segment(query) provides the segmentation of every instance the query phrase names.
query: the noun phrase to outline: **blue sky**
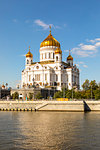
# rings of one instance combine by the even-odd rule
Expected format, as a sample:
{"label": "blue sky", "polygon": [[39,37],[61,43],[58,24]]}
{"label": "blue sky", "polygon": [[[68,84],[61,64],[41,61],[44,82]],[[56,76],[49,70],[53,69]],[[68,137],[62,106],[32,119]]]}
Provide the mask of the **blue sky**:
{"label": "blue sky", "polygon": [[100,23],[100,1],[98,0],[61,0],[63,1],[53,0],[48,1],[46,0],[0,0],[0,84],[6,83],[13,87],[20,82],[21,78],[21,72],[24,68],[25,63],[25,59],[24,55],[28,52],[28,48],[30,45],[34,61],[39,61],[39,53],[40,43],[48,36],[49,32],[49,24],[53,25],[52,26],[52,35],[60,42],[63,53],[63,61],[66,61],[68,54],[68,49],[71,49],[71,53],[74,58],[74,62],[80,69],[80,79],[81,85],[85,79],[94,80],[94,79],[98,82],[100,82]]}

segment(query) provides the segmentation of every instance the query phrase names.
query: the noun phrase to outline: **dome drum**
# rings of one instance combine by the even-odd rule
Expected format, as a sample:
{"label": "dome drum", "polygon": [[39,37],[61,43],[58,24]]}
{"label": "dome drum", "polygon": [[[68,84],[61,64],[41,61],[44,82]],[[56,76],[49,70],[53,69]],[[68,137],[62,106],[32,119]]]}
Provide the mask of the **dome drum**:
{"label": "dome drum", "polygon": [[62,52],[60,48],[58,48],[55,50],[55,54],[62,54]]}

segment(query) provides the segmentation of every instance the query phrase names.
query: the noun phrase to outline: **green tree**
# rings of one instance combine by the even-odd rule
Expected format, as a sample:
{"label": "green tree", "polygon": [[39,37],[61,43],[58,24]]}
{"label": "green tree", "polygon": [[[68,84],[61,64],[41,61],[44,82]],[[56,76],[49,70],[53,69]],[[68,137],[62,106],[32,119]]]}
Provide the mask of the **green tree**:
{"label": "green tree", "polygon": [[85,91],[81,91],[81,99],[86,99],[86,92]]}
{"label": "green tree", "polygon": [[16,92],[12,94],[13,99],[18,99],[19,97],[19,96],[18,92]]}
{"label": "green tree", "polygon": [[31,100],[33,97],[33,93],[29,93],[29,99]]}
{"label": "green tree", "polygon": [[91,97],[91,90],[90,89],[85,92],[85,97],[86,99],[90,99]]}
{"label": "green tree", "polygon": [[90,87],[92,90],[96,90],[98,87],[98,86],[95,80],[94,80],[90,82]]}
{"label": "green tree", "polygon": [[43,97],[39,91],[35,96],[36,99],[42,99]]}
{"label": "green tree", "polygon": [[[66,93],[66,98],[72,98],[72,94],[72,90],[67,90]],[[73,95],[74,98],[74,94]],[[73,92],[74,93],[74,90]]]}
{"label": "green tree", "polygon": [[77,99],[81,99],[81,92],[80,91],[76,91],[75,94],[75,98]]}
{"label": "green tree", "polygon": [[86,79],[82,86],[83,90],[85,90],[85,91],[89,89],[90,88],[90,84],[88,79]]}
{"label": "green tree", "polygon": [[94,91],[94,97],[96,100],[100,99],[100,90],[98,89]]}
{"label": "green tree", "polygon": [[54,94],[54,98],[61,98],[62,96],[62,91],[59,91]]}

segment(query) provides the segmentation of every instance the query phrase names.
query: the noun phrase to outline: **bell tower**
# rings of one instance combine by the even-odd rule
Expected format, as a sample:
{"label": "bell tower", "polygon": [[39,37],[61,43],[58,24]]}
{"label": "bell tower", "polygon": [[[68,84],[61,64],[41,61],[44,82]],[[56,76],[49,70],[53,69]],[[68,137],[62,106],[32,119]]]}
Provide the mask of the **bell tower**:
{"label": "bell tower", "polygon": [[29,47],[29,51],[26,55],[26,66],[28,66],[32,64],[33,60],[33,56],[31,52],[30,51],[30,45]]}
{"label": "bell tower", "polygon": [[70,53],[70,49],[69,51],[69,56],[67,57],[67,61],[68,65],[72,67],[73,65],[73,58]]}
{"label": "bell tower", "polygon": [[62,52],[60,48],[57,48],[55,51],[55,62],[61,63],[62,61]]}

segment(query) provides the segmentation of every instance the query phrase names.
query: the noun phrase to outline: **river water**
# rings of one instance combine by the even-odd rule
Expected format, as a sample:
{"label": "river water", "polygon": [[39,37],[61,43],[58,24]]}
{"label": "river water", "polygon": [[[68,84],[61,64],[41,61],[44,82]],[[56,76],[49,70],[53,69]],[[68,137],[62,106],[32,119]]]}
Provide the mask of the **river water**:
{"label": "river water", "polygon": [[5,112],[1,111],[0,114],[0,150],[100,150],[100,112],[91,112],[87,113],[81,112],[25,112]]}

